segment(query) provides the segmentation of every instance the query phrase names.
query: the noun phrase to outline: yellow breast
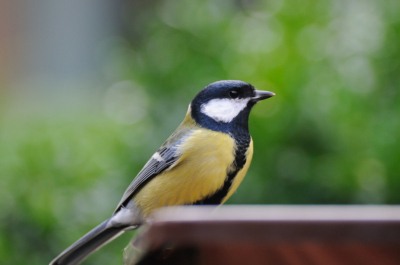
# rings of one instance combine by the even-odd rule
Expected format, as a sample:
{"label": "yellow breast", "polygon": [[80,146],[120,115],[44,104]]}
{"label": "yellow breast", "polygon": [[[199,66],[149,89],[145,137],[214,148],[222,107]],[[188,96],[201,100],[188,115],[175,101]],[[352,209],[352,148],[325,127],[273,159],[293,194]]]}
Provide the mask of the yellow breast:
{"label": "yellow breast", "polygon": [[[178,149],[178,153],[183,154],[173,167],[157,176],[144,186],[136,195],[134,199],[138,208],[146,215],[156,208],[167,206],[191,204],[204,198],[214,193],[221,188],[223,184],[230,166],[234,160],[234,139],[223,133],[204,129],[200,129],[193,132]],[[239,181],[234,180],[229,196],[230,196],[240,183],[246,172],[250,161],[248,161],[243,169],[238,173]]]}
{"label": "yellow breast", "polygon": [[237,189],[241,183],[245,176],[250,166],[253,154],[253,143],[252,138],[249,145],[249,146],[246,152],[246,162],[242,169],[238,172],[232,183],[232,185],[226,197],[223,198],[222,204],[226,202],[229,198]]}

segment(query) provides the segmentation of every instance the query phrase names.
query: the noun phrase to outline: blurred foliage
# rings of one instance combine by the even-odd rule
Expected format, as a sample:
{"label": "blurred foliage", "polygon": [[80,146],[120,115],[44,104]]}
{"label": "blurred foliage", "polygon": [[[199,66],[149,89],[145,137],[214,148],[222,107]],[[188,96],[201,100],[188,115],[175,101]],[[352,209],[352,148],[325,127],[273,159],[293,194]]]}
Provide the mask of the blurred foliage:
{"label": "blurred foliage", "polygon": [[[398,0],[304,1],[195,1],[181,0],[177,1],[125,1],[119,10],[124,22],[119,35],[105,40],[94,49],[102,64],[103,77],[110,86],[97,103],[98,111],[88,111],[84,108],[62,114],[53,109],[44,115],[14,113],[13,109],[22,107],[3,103],[0,112],[0,222],[0,264],[44,264],[77,239],[111,214],[127,186],[147,160],[184,118],[188,103],[200,89],[215,80],[234,79],[246,81],[260,89],[276,92],[276,96],[256,106],[251,115],[250,128],[255,144],[253,163],[242,185],[228,203],[245,204],[313,204],[384,203],[395,204],[400,202],[400,121],[398,117],[400,112],[400,4]],[[121,264],[123,248],[132,234],[128,234],[90,257],[85,264]]]}

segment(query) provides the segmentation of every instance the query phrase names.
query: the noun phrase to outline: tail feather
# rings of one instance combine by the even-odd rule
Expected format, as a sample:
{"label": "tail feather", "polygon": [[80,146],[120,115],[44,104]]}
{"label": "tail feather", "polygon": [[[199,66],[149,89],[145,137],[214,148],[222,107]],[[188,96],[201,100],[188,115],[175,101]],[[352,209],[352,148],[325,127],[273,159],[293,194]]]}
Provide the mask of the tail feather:
{"label": "tail feather", "polygon": [[105,221],[89,232],[64,251],[49,264],[52,265],[75,265],[79,264],[92,253],[116,237],[123,233],[127,226],[115,227],[106,227],[111,218]]}

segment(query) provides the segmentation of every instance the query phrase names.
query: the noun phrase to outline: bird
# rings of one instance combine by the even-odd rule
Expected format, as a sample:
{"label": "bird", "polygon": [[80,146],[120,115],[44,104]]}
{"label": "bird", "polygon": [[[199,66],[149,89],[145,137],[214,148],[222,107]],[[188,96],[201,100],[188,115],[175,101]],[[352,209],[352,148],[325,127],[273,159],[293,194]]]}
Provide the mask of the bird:
{"label": "bird", "polygon": [[147,223],[152,212],[162,207],[184,205],[221,205],[233,194],[240,184],[248,171],[253,155],[253,141],[248,128],[248,122],[250,111],[257,102],[275,96],[273,92],[257,90],[250,84],[242,81],[234,80],[223,80],[212,83],[201,90],[190,103],[184,120],[158,150],[152,156],[133,180],[123,195],[112,216],[103,222],[74,243],[53,260],[49,265],[74,265],[79,264],[95,251],[126,231],[135,229]]}

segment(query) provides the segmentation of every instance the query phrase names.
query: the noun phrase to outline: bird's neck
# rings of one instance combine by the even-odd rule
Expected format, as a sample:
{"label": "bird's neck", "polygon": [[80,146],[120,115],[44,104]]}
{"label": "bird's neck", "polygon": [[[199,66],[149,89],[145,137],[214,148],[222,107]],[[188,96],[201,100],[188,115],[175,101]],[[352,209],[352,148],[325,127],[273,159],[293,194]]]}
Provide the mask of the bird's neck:
{"label": "bird's neck", "polygon": [[244,142],[248,142],[250,139],[250,135],[248,127],[248,119],[250,110],[244,110],[229,123],[219,122],[199,111],[191,110],[188,114],[197,124],[204,128],[209,129],[215,131],[219,131],[227,134],[234,138],[237,143]]}

